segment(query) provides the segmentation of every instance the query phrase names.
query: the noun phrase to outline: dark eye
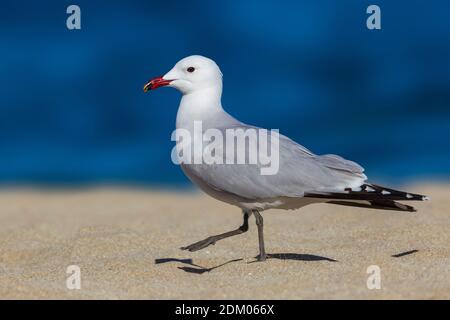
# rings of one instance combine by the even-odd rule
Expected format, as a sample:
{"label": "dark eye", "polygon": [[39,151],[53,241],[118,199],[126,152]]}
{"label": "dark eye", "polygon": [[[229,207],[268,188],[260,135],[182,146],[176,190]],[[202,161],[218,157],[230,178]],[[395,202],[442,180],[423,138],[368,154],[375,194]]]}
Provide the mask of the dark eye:
{"label": "dark eye", "polygon": [[187,70],[190,74],[191,73],[195,71],[195,68],[193,67],[188,67]]}

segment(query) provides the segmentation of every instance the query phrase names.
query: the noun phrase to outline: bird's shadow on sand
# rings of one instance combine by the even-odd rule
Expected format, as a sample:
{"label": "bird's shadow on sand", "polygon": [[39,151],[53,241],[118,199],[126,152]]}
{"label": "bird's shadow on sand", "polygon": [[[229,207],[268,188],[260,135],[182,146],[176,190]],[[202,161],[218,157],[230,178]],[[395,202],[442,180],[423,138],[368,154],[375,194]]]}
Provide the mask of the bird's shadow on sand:
{"label": "bird's shadow on sand", "polygon": [[[178,269],[182,270],[189,273],[199,274],[203,274],[231,263],[241,261],[244,259],[237,259],[231,260],[213,267],[207,268],[194,263],[192,259],[164,258],[155,259],[155,264],[162,264],[166,263],[173,262],[184,264],[184,266],[179,266]],[[272,254],[267,254],[267,259],[291,260],[296,261],[305,261],[310,262],[314,261],[318,261],[339,262],[336,260],[331,258],[315,255],[308,254],[288,253],[274,253]],[[420,250],[412,250],[393,255],[390,257],[399,258],[408,255],[413,254],[418,252]],[[255,260],[248,262],[249,264],[259,262],[255,256]]]}
{"label": "bird's shadow on sand", "polygon": [[270,259],[288,260],[305,261],[322,261],[337,262],[337,260],[326,257],[315,255],[308,254],[288,253],[275,253],[273,254],[267,254],[267,258]]}
{"label": "bird's shadow on sand", "polygon": [[177,262],[182,263],[187,265],[189,266],[182,266],[177,268],[189,273],[201,274],[212,271],[213,270],[223,266],[227,264],[243,260],[244,259],[237,259],[231,260],[216,266],[209,268],[203,267],[194,263],[193,263],[192,259],[187,259],[167,258],[163,258],[159,259],[155,259],[155,264],[161,264],[171,262]]}
{"label": "bird's shadow on sand", "polygon": [[409,255],[414,254],[420,251],[416,249],[414,249],[409,251],[399,253],[397,254],[391,255],[391,257],[398,258]]}
{"label": "bird's shadow on sand", "polygon": [[[163,258],[159,259],[155,259],[155,264],[160,264],[172,262],[176,262],[181,263],[186,265],[177,268],[189,273],[200,274],[206,273],[219,268],[230,263],[238,262],[244,259],[237,259],[231,260],[216,266],[209,268],[203,267],[194,263],[192,259]],[[272,254],[267,254],[267,259],[291,260],[298,261],[322,261],[337,262],[337,260],[325,257],[314,255],[307,254],[289,253],[276,253]],[[259,262],[255,256],[255,260],[247,263],[252,263]]]}

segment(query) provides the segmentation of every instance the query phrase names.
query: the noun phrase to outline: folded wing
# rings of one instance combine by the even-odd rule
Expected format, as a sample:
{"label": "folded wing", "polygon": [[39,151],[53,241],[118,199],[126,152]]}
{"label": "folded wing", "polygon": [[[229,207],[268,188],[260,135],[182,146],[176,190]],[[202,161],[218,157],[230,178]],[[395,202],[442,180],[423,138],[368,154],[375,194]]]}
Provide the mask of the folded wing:
{"label": "folded wing", "polygon": [[[261,170],[264,166],[259,160],[257,164],[184,164],[183,168],[207,185],[216,190],[235,194],[248,199],[257,199],[282,197],[303,197],[306,192],[319,191],[337,192],[343,191],[347,188],[355,188],[362,185],[367,178],[363,173],[363,168],[356,163],[335,155],[318,156],[285,136],[279,134],[279,156],[278,171],[272,175],[262,175]],[[257,140],[252,142],[253,136],[249,136],[250,141],[246,146],[246,153],[253,152],[261,156],[262,151],[258,146]],[[226,160],[227,154],[224,149],[218,149],[217,152]],[[260,130],[259,128],[242,125],[235,128]],[[270,133],[268,146],[271,140]]]}

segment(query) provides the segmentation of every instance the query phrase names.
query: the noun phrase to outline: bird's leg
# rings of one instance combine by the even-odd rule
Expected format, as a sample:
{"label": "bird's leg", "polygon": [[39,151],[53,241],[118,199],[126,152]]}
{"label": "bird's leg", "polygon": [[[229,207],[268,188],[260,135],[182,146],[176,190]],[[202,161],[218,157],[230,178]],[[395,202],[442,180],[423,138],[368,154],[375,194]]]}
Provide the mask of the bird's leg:
{"label": "bird's leg", "polygon": [[256,223],[258,230],[259,247],[260,253],[258,257],[258,261],[265,261],[266,259],[266,255],[264,243],[263,228],[263,218],[260,213],[256,210],[253,210],[254,216],[255,214]]}
{"label": "bird's leg", "polygon": [[192,244],[181,248],[183,250],[196,251],[204,248],[210,245],[214,244],[219,240],[243,233],[247,231],[248,229],[248,219],[252,212],[250,211],[244,211],[244,221],[243,223],[238,229],[217,235],[211,236],[205,239]]}

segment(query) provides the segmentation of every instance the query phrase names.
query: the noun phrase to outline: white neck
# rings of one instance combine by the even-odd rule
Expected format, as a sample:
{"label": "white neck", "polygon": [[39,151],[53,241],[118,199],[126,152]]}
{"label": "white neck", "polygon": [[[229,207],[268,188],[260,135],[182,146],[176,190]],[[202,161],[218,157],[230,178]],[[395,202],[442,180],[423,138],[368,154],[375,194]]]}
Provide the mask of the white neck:
{"label": "white neck", "polygon": [[190,130],[192,127],[194,121],[200,121],[207,122],[210,120],[217,118],[218,115],[225,113],[221,105],[222,83],[212,86],[196,90],[192,92],[183,94],[179,107],[177,115],[176,126],[178,128],[184,128]]}

